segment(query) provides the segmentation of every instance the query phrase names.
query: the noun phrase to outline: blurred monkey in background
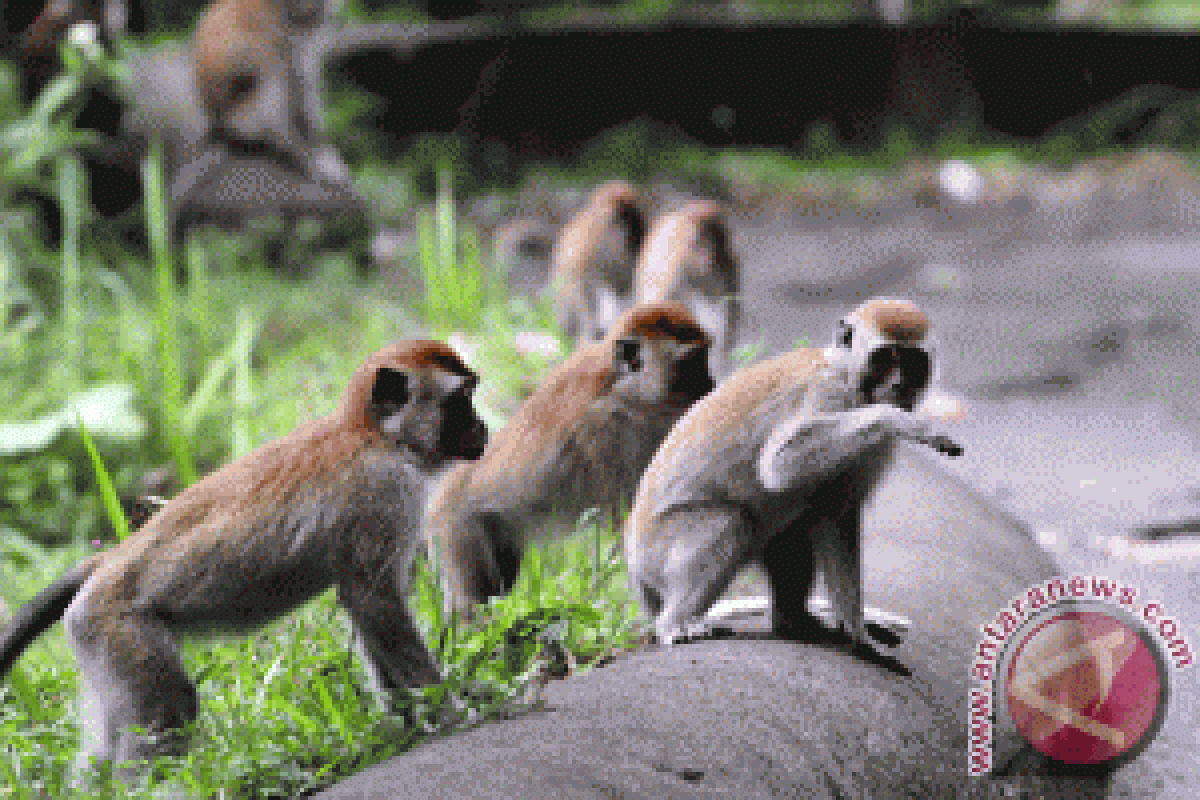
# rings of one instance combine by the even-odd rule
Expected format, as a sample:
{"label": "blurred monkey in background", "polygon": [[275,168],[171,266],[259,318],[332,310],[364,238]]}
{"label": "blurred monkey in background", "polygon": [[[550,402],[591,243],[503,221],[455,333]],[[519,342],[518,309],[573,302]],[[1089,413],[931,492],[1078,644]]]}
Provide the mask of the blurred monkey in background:
{"label": "blurred monkey in background", "polygon": [[690,203],[680,211],[660,217],[654,224],[638,259],[634,282],[635,299],[638,304],[668,302],[677,302],[686,306],[713,339],[714,374],[719,377],[727,374],[734,345],[739,314],[739,265],[731,250],[731,238],[722,206],[714,201],[707,200]]}
{"label": "blurred monkey in background", "polygon": [[637,256],[643,244],[647,226],[641,195],[633,186],[622,181],[611,181],[596,188],[586,206],[571,219],[560,232],[552,253],[551,286],[557,317],[566,334],[582,344],[601,339],[619,315],[632,305],[633,277]]}

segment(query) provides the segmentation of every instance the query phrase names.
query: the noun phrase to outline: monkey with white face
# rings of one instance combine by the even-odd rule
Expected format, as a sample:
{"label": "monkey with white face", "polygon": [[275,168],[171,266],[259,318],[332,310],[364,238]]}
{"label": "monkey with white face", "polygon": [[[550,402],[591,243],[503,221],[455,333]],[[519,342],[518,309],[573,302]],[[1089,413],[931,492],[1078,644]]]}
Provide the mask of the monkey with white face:
{"label": "monkey with white face", "polygon": [[440,555],[448,608],[469,615],[474,606],[510,590],[518,574],[523,553],[530,540],[549,529],[572,529],[582,512],[597,507],[610,519],[625,510],[642,471],[677,418],[714,387],[708,366],[709,337],[682,306],[669,304],[634,308],[618,318],[604,341],[584,346],[553,371],[493,438],[480,460],[455,466],[434,492],[426,509],[424,534]]}
{"label": "monkey with white face", "polygon": [[907,301],[876,297],[841,321],[834,343],[824,350],[800,349],[736,372],[676,424],[647,468],[637,490],[623,540],[631,579],[660,642],[673,643],[705,632],[701,619],[743,565],[757,561],[764,569],[772,590],[772,628],[777,635],[796,639],[824,638],[829,633],[807,606],[818,569],[823,572],[834,620],[855,643],[867,644],[861,589],[860,524],[863,507],[887,465],[896,439],[909,439],[957,456],[962,450],[913,410],[930,381],[933,366],[926,314]]}
{"label": "monkey with white face", "polygon": [[602,338],[619,315],[631,306],[634,272],[637,255],[643,244],[647,226],[640,193],[630,184],[620,181],[611,181],[600,186],[592,194],[586,207],[576,214],[560,232],[551,255],[551,287],[557,319],[567,335],[582,343],[588,343]]}
{"label": "monkey with white face", "polygon": [[634,280],[634,295],[637,303],[679,302],[685,305],[713,338],[714,374],[725,375],[734,346],[739,312],[739,264],[731,249],[730,235],[722,205],[710,200],[691,202],[681,210],[661,217],[656,221],[639,255]]}
{"label": "monkey with white face", "polygon": [[407,610],[404,595],[427,483],[447,462],[481,455],[487,432],[471,404],[477,377],[447,345],[432,341],[402,341],[374,353],[352,376],[337,410],[207,476],[164,505],[136,533],[109,550],[86,559],[24,606],[0,635],[0,676],[6,672],[28,645],[62,615],[80,669],[87,756],[120,763],[184,750],[180,729],[197,716],[197,691],[185,672],[175,640],[180,633],[248,630],[279,616],[332,585],[349,613],[373,690],[386,697],[389,690],[438,683],[441,674]]}

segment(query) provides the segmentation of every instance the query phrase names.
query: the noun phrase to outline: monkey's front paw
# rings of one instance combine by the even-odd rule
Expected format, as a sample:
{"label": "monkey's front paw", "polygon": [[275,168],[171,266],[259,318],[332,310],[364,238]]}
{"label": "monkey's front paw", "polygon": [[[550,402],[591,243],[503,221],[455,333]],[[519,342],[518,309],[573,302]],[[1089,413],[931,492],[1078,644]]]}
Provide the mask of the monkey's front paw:
{"label": "monkey's front paw", "polygon": [[895,409],[895,413],[887,415],[885,423],[896,436],[930,447],[938,452],[951,457],[960,456],[964,452],[962,446],[938,429],[936,423],[912,412]]}

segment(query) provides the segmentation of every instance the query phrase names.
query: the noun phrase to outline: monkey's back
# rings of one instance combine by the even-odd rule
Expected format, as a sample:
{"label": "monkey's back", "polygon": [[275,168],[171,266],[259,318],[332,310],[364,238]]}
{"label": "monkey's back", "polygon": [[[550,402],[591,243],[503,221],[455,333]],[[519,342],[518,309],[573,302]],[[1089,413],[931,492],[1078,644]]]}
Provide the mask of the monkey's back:
{"label": "monkey's back", "polygon": [[558,291],[574,296],[584,294],[592,281],[605,281],[622,293],[628,293],[632,288],[635,255],[630,249],[628,238],[619,221],[609,208],[590,206],[582,211],[563,228],[552,252],[552,275]]}
{"label": "monkey's back", "polygon": [[458,469],[457,482],[469,484],[469,494],[474,511],[525,520],[530,514],[539,515],[543,522],[572,522],[591,506],[614,510],[627,503],[643,469],[678,416],[668,412],[648,413],[625,408],[609,393],[617,375],[612,367],[611,344],[599,342],[581,348],[552,371],[491,441],[481,461]]}
{"label": "monkey's back", "polygon": [[[415,481],[411,465],[384,452],[363,454],[364,445],[372,444],[327,418],[314,421],[202,478],[171,501],[132,536],[101,555],[97,568],[82,592],[107,607],[161,611],[181,627],[203,629],[216,622],[233,629],[254,625],[296,605],[327,586],[337,561],[351,555],[339,552],[338,538],[354,526],[364,549],[378,547],[380,556],[397,536],[396,526],[410,526],[409,514],[396,514],[391,502],[382,504],[370,489],[391,480]],[[339,475],[330,466],[353,460],[361,467],[351,474]],[[378,530],[363,530],[366,520]],[[352,515],[343,513],[348,506],[356,507]]]}
{"label": "monkey's back", "polygon": [[634,290],[638,303],[688,302],[691,292],[715,298],[737,292],[737,265],[731,254],[712,250],[702,245],[697,231],[687,219],[671,217],[664,221],[661,228],[655,231],[640,254],[634,280]]}
{"label": "monkey's back", "polygon": [[772,501],[764,491],[756,470],[757,453],[772,429],[786,417],[801,408],[826,362],[820,348],[798,349],[741,370],[733,374],[687,412],[672,429],[648,466],[637,488],[630,528],[651,531],[659,517],[680,505],[738,503],[755,509]]}

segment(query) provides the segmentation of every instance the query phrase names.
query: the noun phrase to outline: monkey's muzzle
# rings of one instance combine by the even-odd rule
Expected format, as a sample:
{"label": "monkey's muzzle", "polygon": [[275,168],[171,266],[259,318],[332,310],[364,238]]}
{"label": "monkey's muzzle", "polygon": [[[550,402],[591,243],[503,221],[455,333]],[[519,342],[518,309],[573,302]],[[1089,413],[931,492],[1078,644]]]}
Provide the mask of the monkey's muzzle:
{"label": "monkey's muzzle", "polygon": [[897,345],[888,345],[876,349],[871,353],[859,387],[862,396],[869,404],[882,403],[894,405],[906,411],[912,411],[929,381],[931,369],[930,356],[921,348]]}

